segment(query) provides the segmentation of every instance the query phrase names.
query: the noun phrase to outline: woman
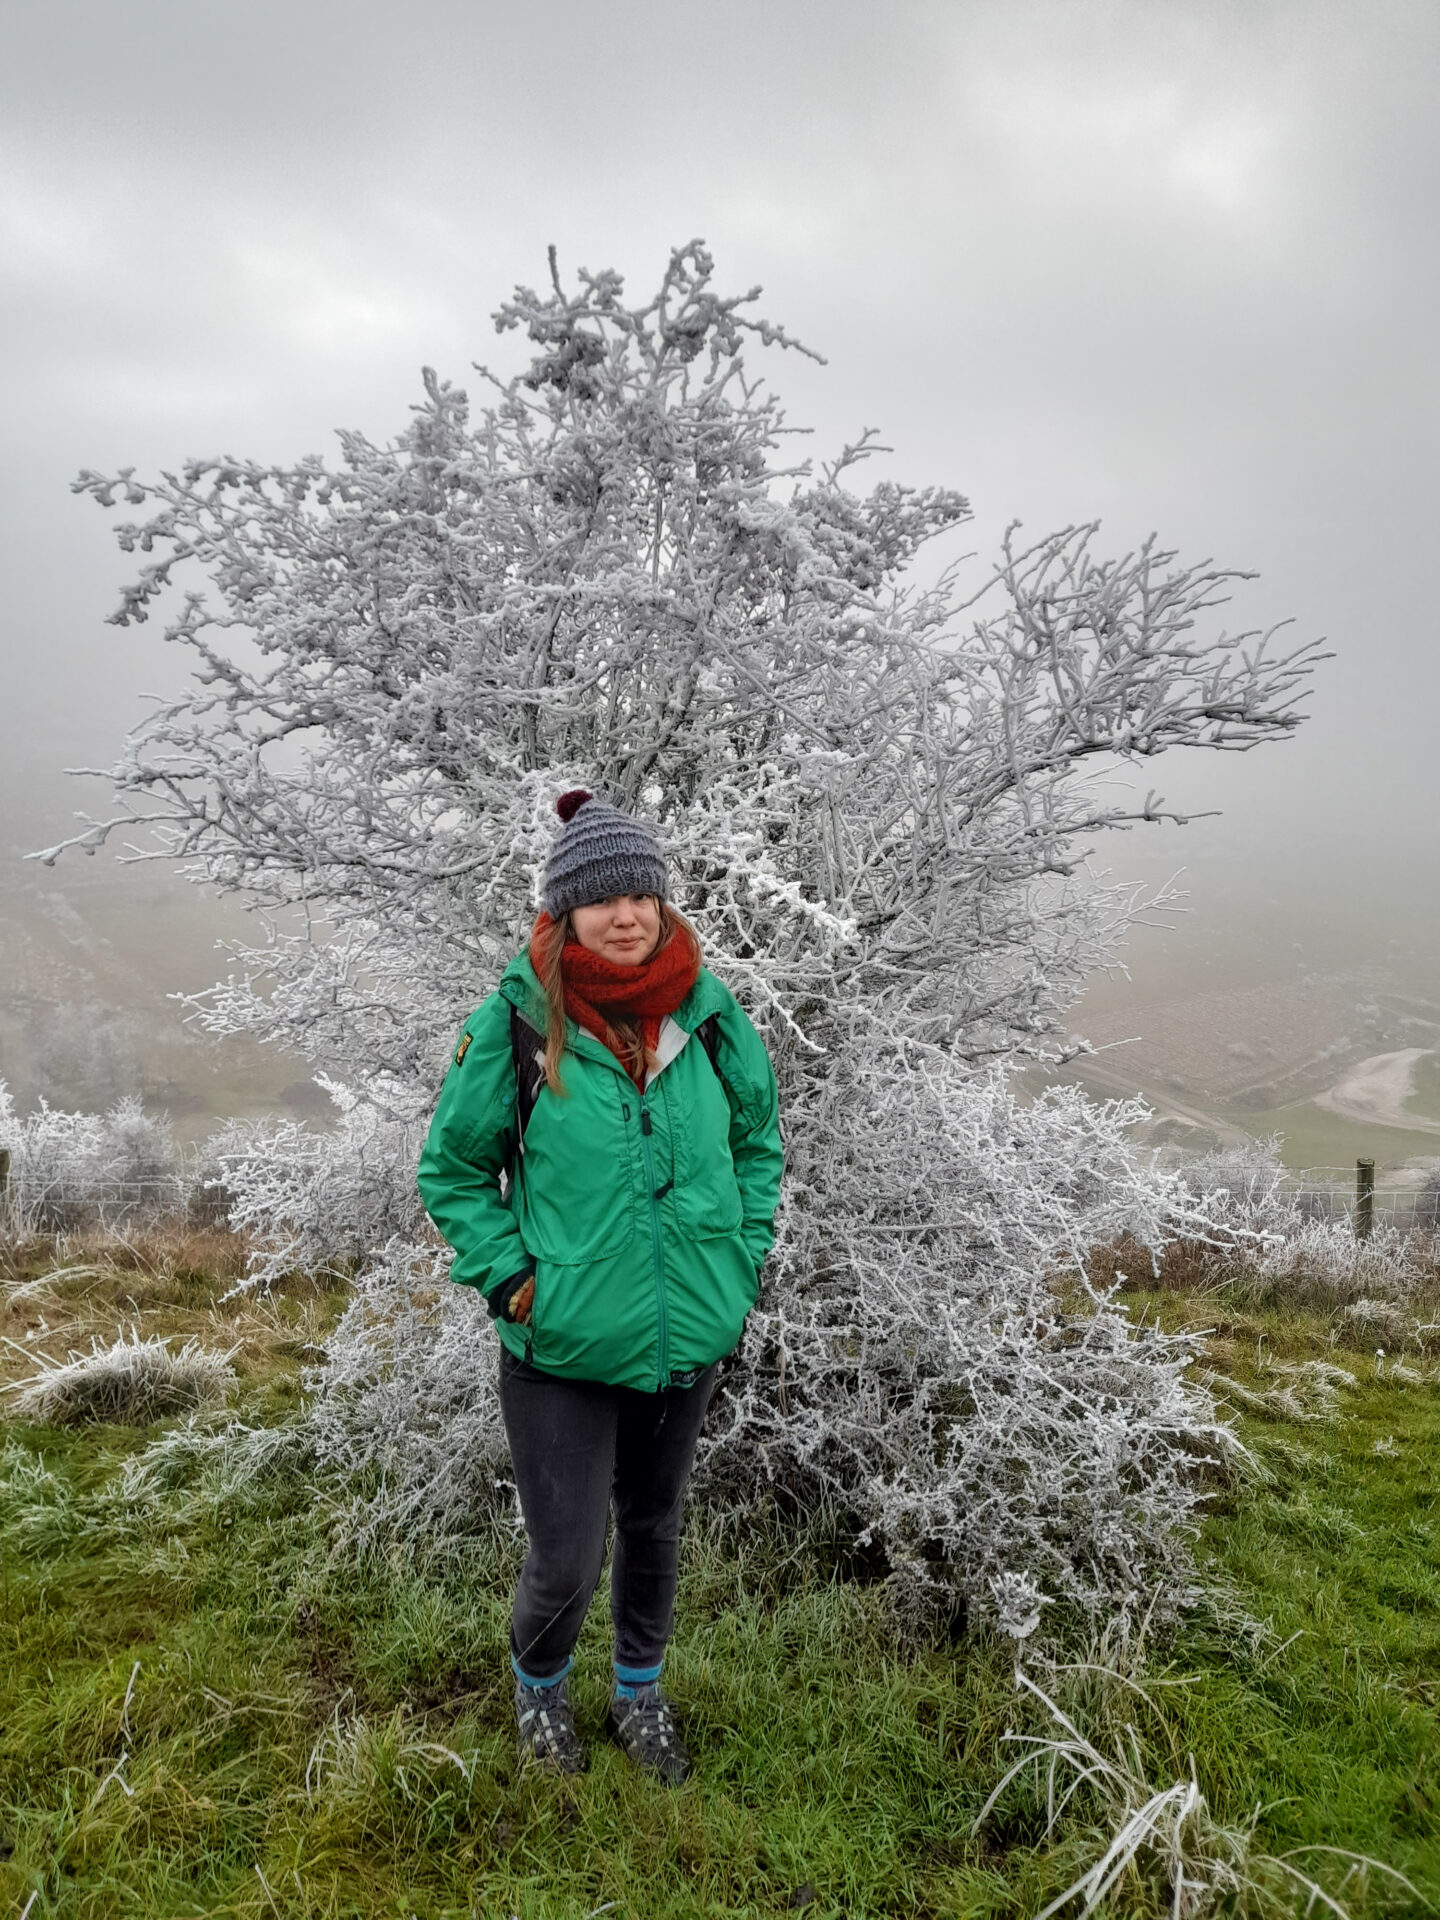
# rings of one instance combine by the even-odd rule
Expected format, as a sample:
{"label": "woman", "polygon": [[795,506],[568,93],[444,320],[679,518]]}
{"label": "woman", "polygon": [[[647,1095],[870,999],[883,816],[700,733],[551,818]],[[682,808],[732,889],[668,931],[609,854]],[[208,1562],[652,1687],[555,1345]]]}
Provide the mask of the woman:
{"label": "woman", "polygon": [[499,1392],[530,1547],[516,1593],[510,1640],[521,1758],[569,1774],[585,1764],[567,1692],[574,1647],[603,1565],[609,1507],[616,1517],[611,1584],[615,1671],[608,1729],[638,1766],[678,1784],[690,1764],[659,1681],[672,1624],[683,1497],[718,1362],[736,1346],[772,1236],[782,1163],[775,1076],[760,1038],[732,995],[702,966],[695,932],[668,903],[665,858],[648,827],[581,790],[563,795],[531,942],[465,1026],[419,1164],[424,1204],[456,1253],[451,1278],[482,1290],[501,1340]]}

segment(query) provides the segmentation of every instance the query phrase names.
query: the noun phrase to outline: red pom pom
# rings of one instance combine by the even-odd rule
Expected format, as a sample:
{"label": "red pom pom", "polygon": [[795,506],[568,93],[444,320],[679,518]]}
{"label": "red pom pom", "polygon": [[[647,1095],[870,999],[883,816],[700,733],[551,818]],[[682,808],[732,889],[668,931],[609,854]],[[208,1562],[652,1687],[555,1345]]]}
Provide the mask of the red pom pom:
{"label": "red pom pom", "polygon": [[574,789],[567,792],[558,798],[556,805],[556,811],[562,821],[568,823],[581,805],[594,797],[592,793],[584,789]]}

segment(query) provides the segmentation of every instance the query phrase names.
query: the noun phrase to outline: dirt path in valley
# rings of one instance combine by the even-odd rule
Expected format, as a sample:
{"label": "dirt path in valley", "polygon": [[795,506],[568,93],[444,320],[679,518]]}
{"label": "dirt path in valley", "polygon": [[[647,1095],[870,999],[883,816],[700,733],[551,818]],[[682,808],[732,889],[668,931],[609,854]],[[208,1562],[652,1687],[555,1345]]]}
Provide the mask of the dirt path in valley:
{"label": "dirt path in valley", "polygon": [[1412,1091],[1415,1064],[1433,1050],[1425,1048],[1410,1048],[1370,1057],[1354,1066],[1337,1085],[1315,1097],[1314,1104],[1345,1119],[1440,1134],[1440,1123],[1406,1111],[1404,1103]]}
{"label": "dirt path in valley", "polygon": [[1133,1097],[1138,1093],[1159,1119],[1176,1118],[1192,1123],[1213,1135],[1225,1146],[1245,1146],[1250,1138],[1243,1129],[1209,1111],[1183,1103],[1147,1084],[1142,1090],[1131,1076],[1099,1064],[1094,1056],[1080,1056],[1074,1064],[1076,1072],[1086,1080],[1121,1097]]}

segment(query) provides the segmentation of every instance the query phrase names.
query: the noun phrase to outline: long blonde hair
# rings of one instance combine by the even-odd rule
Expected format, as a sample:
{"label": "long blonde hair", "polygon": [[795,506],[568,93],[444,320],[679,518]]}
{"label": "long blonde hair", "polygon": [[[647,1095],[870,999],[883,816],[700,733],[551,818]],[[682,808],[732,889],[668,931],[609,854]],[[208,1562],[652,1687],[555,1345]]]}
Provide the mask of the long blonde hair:
{"label": "long blonde hair", "polygon": [[[571,913],[566,911],[535,939],[536,971],[546,999],[547,1021],[544,1054],[544,1076],[551,1090],[564,1097],[567,1093],[560,1070],[566,1041],[566,1018],[563,981],[563,954],[566,943],[575,938]],[[615,1051],[632,1078],[639,1078],[649,1064],[640,1022],[621,1018],[606,1024],[606,1043]],[[652,958],[678,938],[689,942],[698,964],[701,953],[699,935],[681,912],[661,899],[659,934]]]}

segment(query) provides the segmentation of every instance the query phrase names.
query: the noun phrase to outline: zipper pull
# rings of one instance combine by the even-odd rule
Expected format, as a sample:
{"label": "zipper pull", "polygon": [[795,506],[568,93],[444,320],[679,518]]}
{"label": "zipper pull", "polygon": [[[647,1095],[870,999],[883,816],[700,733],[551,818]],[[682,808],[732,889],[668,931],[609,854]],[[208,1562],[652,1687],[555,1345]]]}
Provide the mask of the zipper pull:
{"label": "zipper pull", "polygon": [[652,1132],[651,1115],[649,1109],[642,1105],[640,1115],[643,1135],[650,1136]]}
{"label": "zipper pull", "polygon": [[628,1104],[622,1104],[622,1119],[628,1123],[630,1116],[630,1108]]}

